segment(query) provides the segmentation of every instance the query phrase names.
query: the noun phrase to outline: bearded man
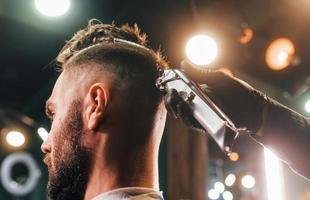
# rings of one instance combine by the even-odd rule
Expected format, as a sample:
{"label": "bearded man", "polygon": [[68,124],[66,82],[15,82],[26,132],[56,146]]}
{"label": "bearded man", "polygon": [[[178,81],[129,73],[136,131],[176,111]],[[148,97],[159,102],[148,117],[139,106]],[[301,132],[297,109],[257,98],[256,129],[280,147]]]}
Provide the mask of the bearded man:
{"label": "bearded man", "polygon": [[145,47],[146,43],[146,34],[141,34],[137,26],[131,27],[127,25],[120,27],[99,23],[95,20],[91,20],[86,28],[76,33],[65,45],[57,57],[61,73],[46,104],[46,113],[52,121],[51,129],[47,140],[42,144],[41,149],[46,155],[44,161],[49,169],[48,197],[53,200],[68,199],[78,200],[83,199],[88,200],[140,198],[147,199],[163,199],[158,182],[158,150],[166,119],[166,112],[160,93],[155,84],[160,69],[166,68],[167,64],[158,52]]}

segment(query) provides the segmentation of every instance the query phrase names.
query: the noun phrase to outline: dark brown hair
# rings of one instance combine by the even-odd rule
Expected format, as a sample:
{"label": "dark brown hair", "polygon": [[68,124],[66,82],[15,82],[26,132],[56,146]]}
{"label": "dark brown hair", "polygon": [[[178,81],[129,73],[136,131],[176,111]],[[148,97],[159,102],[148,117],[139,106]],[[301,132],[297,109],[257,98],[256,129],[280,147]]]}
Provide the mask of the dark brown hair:
{"label": "dark brown hair", "polygon": [[[56,60],[61,68],[65,66],[64,64],[73,56],[78,53],[82,50],[90,47],[97,44],[104,44],[113,43],[115,39],[121,39],[129,41],[138,44],[142,46],[147,47],[147,35],[141,32],[137,24],[132,27],[127,24],[117,27],[114,23],[110,24],[102,24],[99,20],[95,19],[91,19],[88,23],[87,27],[79,31],[67,42],[58,55]],[[157,62],[159,67],[165,68],[169,67],[165,59],[161,54],[160,50],[155,51],[151,49],[148,50],[153,54],[153,58]]]}
{"label": "dark brown hair", "polygon": [[[169,66],[159,51],[154,51],[146,46],[146,34],[142,33],[136,24],[131,28],[128,24],[118,27],[114,24],[104,24],[96,20],[90,20],[87,27],[77,32],[65,45],[56,58],[61,70],[65,70],[66,68],[77,69],[84,64],[88,65],[88,68],[99,66],[102,71],[113,74],[115,88],[118,92],[118,96],[122,98],[124,110],[120,114],[134,130],[141,127],[141,123],[144,123],[143,127],[151,128],[153,119],[157,106],[161,99],[161,95],[155,84],[159,74],[159,69],[164,69]],[[92,65],[93,62],[97,65]]]}

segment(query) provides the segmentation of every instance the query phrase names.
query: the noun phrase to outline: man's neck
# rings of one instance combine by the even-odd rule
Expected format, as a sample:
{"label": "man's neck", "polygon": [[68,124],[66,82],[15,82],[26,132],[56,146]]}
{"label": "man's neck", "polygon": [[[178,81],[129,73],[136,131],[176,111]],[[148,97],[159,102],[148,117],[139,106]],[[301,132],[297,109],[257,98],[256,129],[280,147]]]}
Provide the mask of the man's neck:
{"label": "man's neck", "polygon": [[[94,162],[94,166],[88,182],[85,194],[84,200],[90,200],[99,195],[100,194],[119,188],[126,187],[140,187],[151,188],[159,191],[158,174],[158,165],[157,158],[158,160],[157,149],[156,152],[144,152],[140,155],[132,155],[132,152],[128,152],[124,157],[119,159],[119,162],[115,160],[112,164],[107,162],[103,156],[99,156],[100,154],[96,153],[98,156],[96,156]],[[154,147],[149,147],[144,151],[154,151]],[[148,155],[147,157],[144,155]]]}
{"label": "man's neck", "polygon": [[131,145],[129,141],[134,141],[130,134],[126,134],[123,132],[121,133],[130,137],[124,140],[124,135],[120,137],[109,137],[109,134],[101,134],[102,139],[98,138],[99,142],[95,145],[96,149],[93,169],[90,175],[85,194],[84,200],[90,200],[101,194],[118,188],[127,187],[140,187],[151,188],[155,190],[159,190],[158,171],[158,154],[161,137],[164,130],[167,112],[163,101],[158,107],[158,109],[154,118],[154,125],[149,138],[144,142],[137,145]]}

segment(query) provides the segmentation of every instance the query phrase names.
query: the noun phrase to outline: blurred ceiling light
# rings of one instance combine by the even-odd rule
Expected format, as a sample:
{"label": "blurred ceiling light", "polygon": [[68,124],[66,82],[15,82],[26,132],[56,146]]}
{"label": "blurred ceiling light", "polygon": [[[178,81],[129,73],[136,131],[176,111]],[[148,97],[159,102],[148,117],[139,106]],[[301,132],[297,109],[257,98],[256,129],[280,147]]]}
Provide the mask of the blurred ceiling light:
{"label": "blurred ceiling light", "polygon": [[225,189],[225,188],[224,184],[220,182],[216,182],[214,185],[214,189],[219,193],[223,193]]}
{"label": "blurred ceiling light", "polygon": [[8,144],[14,147],[18,147],[22,146],[25,142],[25,137],[21,132],[15,131],[12,131],[8,132],[6,136],[6,140]]}
{"label": "blurred ceiling light", "polygon": [[282,168],[281,162],[279,160],[271,151],[265,148],[264,151],[265,169],[267,185],[267,192],[268,200],[284,200],[284,188]]}
{"label": "blurred ceiling light", "polygon": [[245,175],[242,179],[241,182],[243,187],[247,188],[248,189],[253,188],[255,185],[255,178],[253,176],[249,175]]}
{"label": "blurred ceiling light", "polygon": [[223,199],[226,200],[233,200],[233,194],[232,193],[228,191],[224,191],[222,195]]}
{"label": "blurred ceiling light", "polygon": [[244,28],[243,30],[243,34],[240,38],[239,40],[241,44],[245,44],[249,43],[252,39],[254,34],[253,30],[250,28]]}
{"label": "blurred ceiling light", "polygon": [[218,47],[214,39],[208,36],[204,35],[198,35],[193,37],[187,42],[186,47],[186,53],[187,57],[193,64],[201,66],[205,66],[209,64],[214,61],[217,56],[218,52]]}
{"label": "blurred ceiling light", "polygon": [[210,189],[208,192],[208,197],[212,200],[217,200],[220,196],[220,194],[214,189]]}
{"label": "blurred ceiling light", "polygon": [[64,14],[69,10],[70,6],[70,0],[35,0],[35,5],[39,12],[47,16],[54,17],[60,16]]}
{"label": "blurred ceiling light", "polygon": [[48,133],[45,128],[41,127],[37,130],[38,135],[40,136],[43,141],[45,141],[47,139],[48,135]]}
{"label": "blurred ceiling light", "polygon": [[236,152],[232,152],[229,156],[230,160],[235,162],[239,160],[239,154]]}
{"label": "blurred ceiling light", "polygon": [[225,184],[228,186],[232,186],[235,182],[236,180],[236,176],[234,174],[231,174],[227,175],[227,176],[225,180]]}
{"label": "blurred ceiling light", "polygon": [[293,60],[295,53],[295,48],[293,42],[286,38],[279,38],[275,40],[268,46],[268,47],[266,51],[265,58],[265,60],[268,66],[273,70],[281,70],[289,66]]}

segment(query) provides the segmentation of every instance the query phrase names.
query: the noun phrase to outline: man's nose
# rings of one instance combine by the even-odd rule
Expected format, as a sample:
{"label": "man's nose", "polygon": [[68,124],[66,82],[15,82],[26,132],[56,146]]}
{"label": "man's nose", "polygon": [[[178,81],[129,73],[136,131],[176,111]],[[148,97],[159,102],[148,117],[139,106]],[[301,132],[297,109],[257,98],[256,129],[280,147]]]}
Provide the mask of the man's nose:
{"label": "man's nose", "polygon": [[50,136],[51,135],[49,135],[46,140],[44,140],[41,146],[41,151],[46,154],[46,153],[50,153],[51,151]]}

